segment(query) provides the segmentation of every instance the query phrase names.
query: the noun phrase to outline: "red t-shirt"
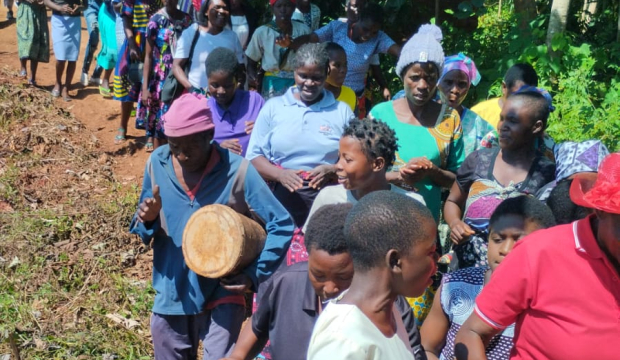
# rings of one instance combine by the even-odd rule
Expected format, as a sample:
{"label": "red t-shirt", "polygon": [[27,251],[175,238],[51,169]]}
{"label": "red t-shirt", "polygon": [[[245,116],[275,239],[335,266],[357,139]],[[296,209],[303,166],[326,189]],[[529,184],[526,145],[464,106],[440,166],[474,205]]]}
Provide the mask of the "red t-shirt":
{"label": "red t-shirt", "polygon": [[620,359],[620,283],[619,276],[597,243],[592,231],[589,218],[573,223],[535,232],[519,242],[495,272],[476,300],[475,312],[484,321],[495,328],[502,329],[515,322],[516,328],[511,359],[580,359],[615,360]]}

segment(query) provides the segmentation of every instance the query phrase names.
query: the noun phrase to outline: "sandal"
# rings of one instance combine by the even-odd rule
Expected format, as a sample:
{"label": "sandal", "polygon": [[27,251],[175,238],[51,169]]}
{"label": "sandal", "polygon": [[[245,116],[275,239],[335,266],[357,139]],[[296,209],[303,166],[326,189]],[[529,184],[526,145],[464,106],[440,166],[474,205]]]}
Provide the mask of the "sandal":
{"label": "sandal", "polygon": [[51,93],[52,97],[56,98],[60,97],[60,91],[55,89],[52,89]]}
{"label": "sandal", "polygon": [[99,91],[101,96],[105,98],[111,98],[111,90],[108,88],[102,87],[104,86],[99,86]]}
{"label": "sandal", "polygon": [[21,70],[19,74],[19,77],[21,77],[25,78],[27,75],[27,71],[25,70]]}
{"label": "sandal", "polygon": [[148,141],[145,145],[145,149],[147,153],[150,153],[154,151],[154,143],[152,141]]}
{"label": "sandal", "polygon": [[125,141],[126,141],[125,132],[126,134],[126,129],[120,128],[118,129],[118,133],[115,137],[115,141],[114,139],[115,144],[119,144]]}
{"label": "sandal", "polygon": [[29,79],[28,82],[29,85],[35,87],[37,87],[37,84],[35,80],[33,79]]}

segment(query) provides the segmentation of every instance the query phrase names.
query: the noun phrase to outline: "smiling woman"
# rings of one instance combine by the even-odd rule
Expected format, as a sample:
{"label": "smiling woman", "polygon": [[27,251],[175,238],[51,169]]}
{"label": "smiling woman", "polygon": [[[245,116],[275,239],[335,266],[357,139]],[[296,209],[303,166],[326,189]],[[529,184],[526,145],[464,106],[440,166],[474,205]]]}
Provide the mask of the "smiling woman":
{"label": "smiling woman", "polygon": [[294,71],[295,87],[290,87],[284,95],[272,98],[265,104],[256,121],[250,140],[247,156],[265,180],[276,182],[273,188],[276,196],[292,215],[297,225],[302,226],[305,222],[310,208],[319,189],[335,179],[335,164],[338,158],[338,143],[345,127],[354,115],[347,105],[336,100],[330,91],[324,90],[329,60],[324,44],[306,44],[298,50]]}
{"label": "smiling woman", "polygon": [[[219,47],[227,48],[235,52],[238,63],[243,64],[243,51],[237,35],[226,26],[230,24],[230,0],[205,0],[199,11],[197,24],[186,29],[180,38],[174,55],[173,70],[175,76],[181,85],[191,92],[206,94],[208,83],[205,62],[210,52]],[[240,65],[240,81],[244,81],[245,73],[245,65]],[[189,60],[191,64],[187,76],[184,68]],[[188,59],[193,47],[193,57]]]}

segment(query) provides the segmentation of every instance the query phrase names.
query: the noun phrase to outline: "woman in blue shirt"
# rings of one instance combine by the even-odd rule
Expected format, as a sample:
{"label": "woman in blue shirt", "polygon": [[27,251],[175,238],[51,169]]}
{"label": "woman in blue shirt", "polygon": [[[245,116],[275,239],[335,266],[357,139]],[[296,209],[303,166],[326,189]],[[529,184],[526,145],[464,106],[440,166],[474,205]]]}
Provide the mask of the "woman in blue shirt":
{"label": "woman in blue shirt", "polygon": [[335,166],[338,156],[339,140],[345,127],[354,115],[347,105],[336,100],[331,92],[324,89],[325,81],[327,77],[329,58],[324,46],[319,44],[308,44],[301,47],[297,53],[294,75],[296,86],[288,89],[284,95],[270,99],[262,109],[255,123],[246,155],[264,179],[274,183],[273,189],[276,196],[293,217],[298,227],[304,224],[310,208],[319,189],[334,178]]}

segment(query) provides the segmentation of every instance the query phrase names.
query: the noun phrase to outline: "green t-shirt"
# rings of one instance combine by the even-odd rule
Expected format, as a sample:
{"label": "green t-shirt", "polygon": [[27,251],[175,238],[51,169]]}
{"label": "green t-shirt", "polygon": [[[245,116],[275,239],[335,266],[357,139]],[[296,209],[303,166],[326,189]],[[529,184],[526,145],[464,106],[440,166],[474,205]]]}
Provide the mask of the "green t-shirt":
{"label": "green t-shirt", "polygon": [[[397,118],[393,105],[394,101],[408,101],[404,98],[392,101],[383,103],[374,106],[370,113],[371,117],[384,122],[395,131],[398,141],[399,149],[396,154],[396,159],[392,166],[392,171],[397,171],[411,159],[424,156],[442,169],[456,173],[464,159],[464,147],[462,137],[462,129],[459,115],[457,111],[444,105],[434,128],[428,128],[423,126],[404,123]],[[415,184],[419,194],[423,196],[427,206],[431,211],[437,222],[439,220],[441,201],[441,187],[433,183],[428,177]]]}

